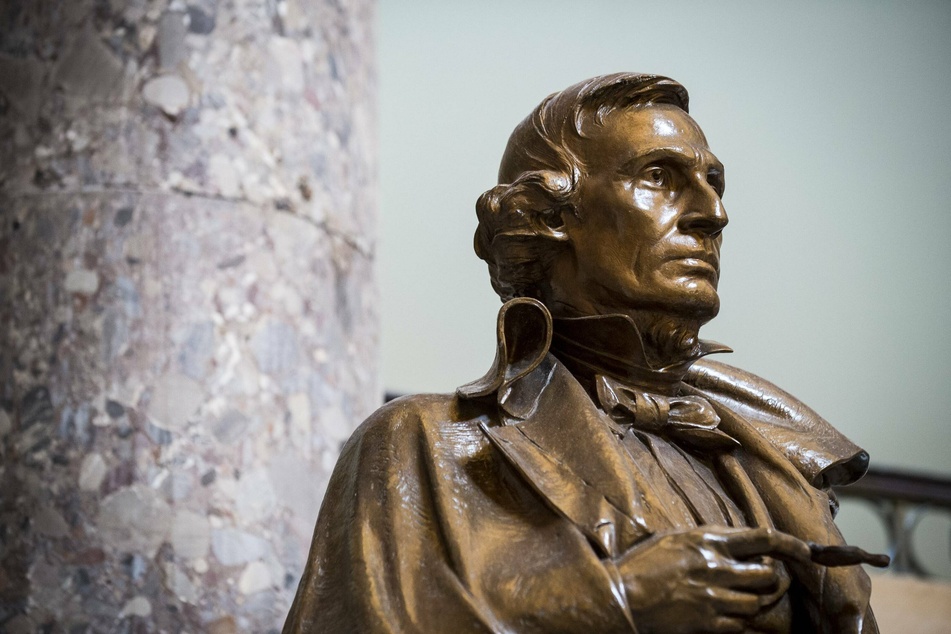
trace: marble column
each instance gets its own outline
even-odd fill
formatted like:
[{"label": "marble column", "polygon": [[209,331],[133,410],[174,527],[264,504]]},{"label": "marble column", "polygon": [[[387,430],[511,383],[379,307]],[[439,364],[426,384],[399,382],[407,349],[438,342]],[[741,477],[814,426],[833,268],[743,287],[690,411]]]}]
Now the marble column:
[{"label": "marble column", "polygon": [[48,0],[4,3],[0,11],[0,632],[267,632],[279,628],[295,590],[325,486],[341,444],[378,402],[376,295],[373,280],[376,156],[373,0]]}]

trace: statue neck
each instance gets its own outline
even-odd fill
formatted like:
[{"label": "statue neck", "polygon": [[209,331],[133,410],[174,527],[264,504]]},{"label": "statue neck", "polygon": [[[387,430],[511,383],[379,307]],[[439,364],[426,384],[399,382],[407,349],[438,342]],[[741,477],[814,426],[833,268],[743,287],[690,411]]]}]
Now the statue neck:
[{"label": "statue neck", "polygon": [[661,393],[675,393],[689,368],[697,359],[710,353],[728,351],[726,346],[698,338],[699,323],[682,321],[663,316],[640,313],[635,316],[622,314],[555,319],[551,350],[578,378],[590,378],[597,374],[605,374],[634,385]]}]

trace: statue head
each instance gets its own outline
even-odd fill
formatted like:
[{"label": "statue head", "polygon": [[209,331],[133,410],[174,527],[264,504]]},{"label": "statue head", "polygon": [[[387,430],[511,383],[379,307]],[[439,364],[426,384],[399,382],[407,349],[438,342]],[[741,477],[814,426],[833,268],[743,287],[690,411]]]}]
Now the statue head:
[{"label": "statue head", "polygon": [[704,135],[688,113],[688,94],[681,84],[661,76],[621,73],[592,78],[547,97],[511,134],[501,163],[498,185],[484,193],[476,203],[479,222],[475,237],[475,252],[487,262],[494,289],[504,301],[519,296],[537,297],[557,316],[648,312],[678,315],[700,324],[717,315],[720,235],[727,218],[720,199],[724,188],[723,167],[708,148]]}]

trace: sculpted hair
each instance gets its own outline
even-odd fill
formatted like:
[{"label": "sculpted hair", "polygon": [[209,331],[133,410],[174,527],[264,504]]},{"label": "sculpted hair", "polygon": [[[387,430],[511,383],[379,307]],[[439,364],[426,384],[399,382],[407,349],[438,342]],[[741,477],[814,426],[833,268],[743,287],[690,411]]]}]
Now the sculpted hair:
[{"label": "sculpted hair", "polygon": [[551,264],[558,252],[566,246],[568,236],[560,230],[562,213],[566,210],[580,216],[581,210],[577,200],[579,185],[585,174],[585,166],[577,151],[579,142],[583,140],[592,126],[600,126],[607,115],[614,110],[654,104],[670,104],[688,112],[688,92],[678,83],[665,77],[632,73],[618,73],[593,78],[548,96],[515,129],[509,139],[499,168],[498,185],[482,194],[475,205],[479,223],[473,240],[476,254],[487,263],[493,287],[504,302],[517,296],[544,299]]}]

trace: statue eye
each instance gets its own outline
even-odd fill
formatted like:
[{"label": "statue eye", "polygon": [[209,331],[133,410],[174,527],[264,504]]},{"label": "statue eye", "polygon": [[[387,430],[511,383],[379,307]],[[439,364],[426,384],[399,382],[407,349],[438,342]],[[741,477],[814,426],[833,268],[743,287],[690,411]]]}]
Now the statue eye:
[{"label": "statue eye", "polygon": [[662,187],[668,184],[668,175],[666,170],[660,167],[651,167],[646,170],[646,180],[653,186],[658,187]]}]

